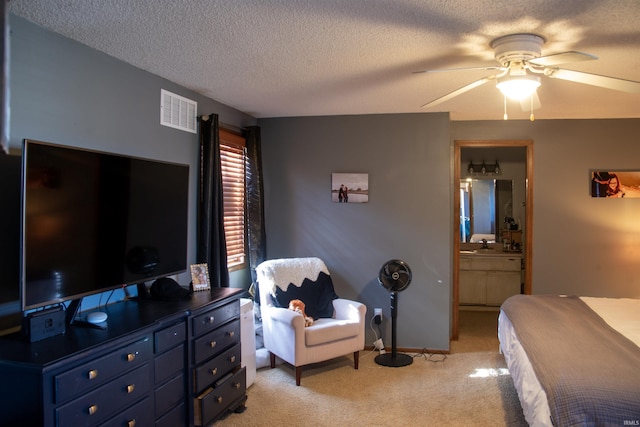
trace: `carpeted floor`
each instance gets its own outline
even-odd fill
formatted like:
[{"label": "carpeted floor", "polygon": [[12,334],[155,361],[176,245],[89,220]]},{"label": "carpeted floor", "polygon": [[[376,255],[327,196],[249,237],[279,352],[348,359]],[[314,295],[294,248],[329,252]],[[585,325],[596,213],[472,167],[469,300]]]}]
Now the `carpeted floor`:
[{"label": "carpeted floor", "polygon": [[517,396],[503,358],[499,353],[496,335],[497,312],[460,312],[460,340],[452,343],[450,355],[416,355],[411,365],[399,368],[382,367],[374,362],[376,352],[361,352],[360,370],[353,370],[351,357],[344,357],[307,367],[303,371],[301,387],[296,387],[293,367],[286,364],[278,365],[275,369],[265,368],[259,370],[255,382],[248,390],[247,410],[241,414],[233,414],[215,424],[222,426],[267,426],[286,425],[309,426],[402,426],[409,425],[434,426],[526,426]]}]

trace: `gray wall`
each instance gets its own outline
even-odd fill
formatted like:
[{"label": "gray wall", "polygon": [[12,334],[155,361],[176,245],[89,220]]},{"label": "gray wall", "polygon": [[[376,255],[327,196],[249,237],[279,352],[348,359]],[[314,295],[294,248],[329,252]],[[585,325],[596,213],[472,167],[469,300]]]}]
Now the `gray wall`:
[{"label": "gray wall", "polygon": [[[388,259],[397,257],[408,261],[414,272],[413,284],[400,295],[400,316],[398,320],[398,344],[402,347],[448,349],[452,237],[452,144],[455,139],[530,139],[534,140],[533,292],[640,298],[640,199],[605,200],[590,198],[590,169],[612,170],[639,169],[640,147],[640,119],[590,120],[448,122],[443,114],[403,115],[262,119],[266,197],[268,258],[315,255],[324,258],[332,272],[339,294],[359,299],[367,304],[370,317],[374,307],[382,307],[387,318],[385,339],[390,340],[388,295],[376,282],[379,266]],[[370,173],[370,203],[361,205],[343,205],[331,203],[329,193],[332,172]],[[373,339],[372,331],[367,330],[367,345]]]},{"label": "gray wall", "polygon": [[[398,346],[415,348],[448,349],[450,300],[452,213],[449,123],[447,114],[384,115],[262,119],[258,122],[262,128],[268,258],[303,256],[319,256],[327,263],[339,296],[360,300],[367,305],[369,320],[375,307],[381,307],[386,321],[385,345],[391,345],[390,322],[390,294],[376,281],[383,262],[397,258],[405,260],[413,271],[413,280],[409,288],[399,294]],[[341,204],[331,201],[331,173],[369,173],[369,202]],[[367,346],[374,340],[372,331],[367,327]]]},{"label": "gray wall", "polygon": [[[399,296],[398,344],[405,347],[447,349],[449,332],[452,222],[452,139],[533,139],[534,145],[533,293],[572,293],[582,295],[640,297],[640,199],[602,200],[589,197],[589,169],[640,169],[640,119],[535,121],[449,122],[447,114],[408,114],[398,115],[262,119],[268,248],[268,257],[318,255],[327,261],[340,295],[365,301],[371,314],[374,307],[382,307],[387,318],[385,340],[389,341],[389,294],[376,282],[380,265],[393,257],[407,260],[414,272],[413,284]],[[250,116],[15,17],[11,15],[11,151],[17,152],[24,137],[191,165],[190,200],[196,200],[197,135],[159,126],[160,88],[197,100],[200,113],[219,113],[221,122],[240,127],[257,123]],[[332,204],[329,192],[332,172],[369,173],[370,201],[366,204]],[[195,258],[195,201],[190,210],[189,261]],[[243,273],[235,282],[244,287],[249,281]],[[367,330],[367,345],[372,341],[372,332]]]},{"label": "gray wall", "polygon": [[[27,138],[158,160],[189,164],[190,172],[188,262],[195,262],[195,234],[198,145],[198,135],[160,125],[160,90],[165,89],[198,102],[198,114],[218,113],[220,122],[237,127],[254,125],[257,121],[250,116],[85,46],[44,29],[12,15],[10,19],[11,31],[11,125],[10,146],[12,154],[20,154],[22,139]],[[180,284],[187,285],[190,279],[186,273],[179,277]],[[250,280],[243,276],[237,286],[249,286]]]},{"label": "gray wall", "polygon": [[586,120],[506,121],[451,122],[452,139],[533,139],[534,174],[533,183],[533,294],[555,293],[599,296],[640,298],[640,199],[600,199],[590,197],[590,171],[595,169],[604,170],[640,170],[640,119],[621,119],[617,120]]}]

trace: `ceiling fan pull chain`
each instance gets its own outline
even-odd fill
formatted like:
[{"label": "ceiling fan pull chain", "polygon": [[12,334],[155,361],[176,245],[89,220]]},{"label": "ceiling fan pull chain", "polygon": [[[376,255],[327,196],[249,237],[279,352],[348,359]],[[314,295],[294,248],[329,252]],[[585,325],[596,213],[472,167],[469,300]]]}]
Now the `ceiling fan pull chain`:
[{"label": "ceiling fan pull chain", "polygon": [[506,121],[508,119],[507,110],[507,98],[505,94],[504,96],[504,114],[503,119]]},{"label": "ceiling fan pull chain", "polygon": [[533,110],[533,95],[531,95],[530,100],[530,110],[531,112],[530,117],[530,121],[533,122],[535,120]]}]

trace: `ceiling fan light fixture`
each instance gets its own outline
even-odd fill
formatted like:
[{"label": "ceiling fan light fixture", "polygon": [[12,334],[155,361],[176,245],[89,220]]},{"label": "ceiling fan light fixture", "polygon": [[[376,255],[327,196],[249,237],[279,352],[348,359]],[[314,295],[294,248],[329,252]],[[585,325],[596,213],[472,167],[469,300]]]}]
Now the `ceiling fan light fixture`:
[{"label": "ceiling fan light fixture", "polygon": [[513,100],[523,100],[532,95],[540,85],[540,77],[529,75],[523,75],[521,76],[509,76],[502,79],[498,79],[497,88],[501,91],[503,95]]}]

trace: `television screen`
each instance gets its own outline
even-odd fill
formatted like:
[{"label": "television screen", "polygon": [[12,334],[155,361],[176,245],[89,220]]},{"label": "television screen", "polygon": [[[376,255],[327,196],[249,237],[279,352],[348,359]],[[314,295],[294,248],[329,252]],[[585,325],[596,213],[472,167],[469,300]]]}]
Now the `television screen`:
[{"label": "television screen", "polygon": [[23,152],[23,262],[22,303],[23,309],[35,308],[185,271],[187,266],[188,190],[189,166],[155,161],[68,147],[26,139]]}]

